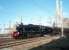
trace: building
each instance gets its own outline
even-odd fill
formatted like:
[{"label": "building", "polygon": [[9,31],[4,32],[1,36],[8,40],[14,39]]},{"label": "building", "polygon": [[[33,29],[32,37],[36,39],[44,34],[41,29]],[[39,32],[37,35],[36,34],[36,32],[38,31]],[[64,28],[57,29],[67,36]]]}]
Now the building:
[{"label": "building", "polygon": [[69,28],[69,18],[64,18],[64,28]]}]

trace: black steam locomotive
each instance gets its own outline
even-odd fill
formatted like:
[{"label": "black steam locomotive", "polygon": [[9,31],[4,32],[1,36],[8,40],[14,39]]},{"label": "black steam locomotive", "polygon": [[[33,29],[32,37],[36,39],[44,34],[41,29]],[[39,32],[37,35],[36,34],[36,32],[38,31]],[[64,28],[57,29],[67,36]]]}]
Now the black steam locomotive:
[{"label": "black steam locomotive", "polygon": [[20,37],[20,39],[25,38],[29,38],[41,36],[44,36],[45,34],[52,33],[53,29],[50,27],[38,25],[28,24],[30,25],[23,25],[23,23],[22,23],[16,26],[16,32],[13,33],[13,38],[15,38],[19,39]]}]

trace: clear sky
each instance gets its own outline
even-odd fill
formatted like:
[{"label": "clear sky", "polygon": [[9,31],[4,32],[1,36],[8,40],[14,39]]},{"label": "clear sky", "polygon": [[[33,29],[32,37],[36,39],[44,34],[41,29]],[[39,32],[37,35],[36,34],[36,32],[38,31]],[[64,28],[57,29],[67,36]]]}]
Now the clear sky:
[{"label": "clear sky", "polygon": [[[23,20],[24,25],[25,24],[34,23],[32,24],[37,24],[42,23],[40,24],[46,25],[50,24],[55,15],[55,10],[56,6],[55,3],[56,5],[56,0],[0,0],[0,24],[4,24],[9,23],[10,20],[13,24],[14,23],[17,21],[18,23],[20,20],[20,16],[22,16]],[[69,15],[69,0],[63,0],[63,10],[64,14],[63,12],[64,17],[68,17]]]}]

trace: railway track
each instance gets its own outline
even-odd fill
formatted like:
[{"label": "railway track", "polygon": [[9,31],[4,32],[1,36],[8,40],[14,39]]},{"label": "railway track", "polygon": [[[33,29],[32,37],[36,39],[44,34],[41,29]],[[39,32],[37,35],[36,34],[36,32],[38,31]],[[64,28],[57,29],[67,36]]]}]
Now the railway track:
[{"label": "railway track", "polygon": [[46,37],[38,37],[36,38],[32,38],[28,39],[20,40],[13,41],[1,44],[0,45],[0,49],[9,47],[14,46],[20,45],[23,44],[35,42],[39,41],[44,38]]}]

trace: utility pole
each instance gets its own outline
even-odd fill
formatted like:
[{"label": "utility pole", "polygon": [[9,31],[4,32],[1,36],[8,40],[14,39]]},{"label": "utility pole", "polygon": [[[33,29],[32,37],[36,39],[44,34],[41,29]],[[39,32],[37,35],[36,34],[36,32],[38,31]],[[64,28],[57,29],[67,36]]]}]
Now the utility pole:
[{"label": "utility pole", "polygon": [[3,33],[5,33],[5,24],[3,24]]},{"label": "utility pole", "polygon": [[0,25],[0,34],[1,32],[1,23]]},{"label": "utility pole", "polygon": [[60,0],[56,0],[56,27],[60,27],[61,28],[61,32],[60,36],[63,37],[64,36],[63,31],[63,16],[62,5],[62,1]]},{"label": "utility pole", "polygon": [[64,32],[63,34],[64,30],[64,20],[63,15],[62,4],[62,0],[61,3],[61,34],[62,32],[61,37],[64,37]]},{"label": "utility pole", "polygon": [[21,17],[21,24],[22,22],[22,15]]},{"label": "utility pole", "polygon": [[9,30],[8,30],[10,34],[11,30],[11,21],[9,19]]},{"label": "utility pole", "polygon": [[41,19],[41,15],[39,18],[39,22],[38,20],[40,27],[40,35],[42,31],[42,29]]},{"label": "utility pole", "polygon": [[59,21],[60,17],[60,0],[56,0],[56,26],[57,28],[59,23],[60,19]]}]

